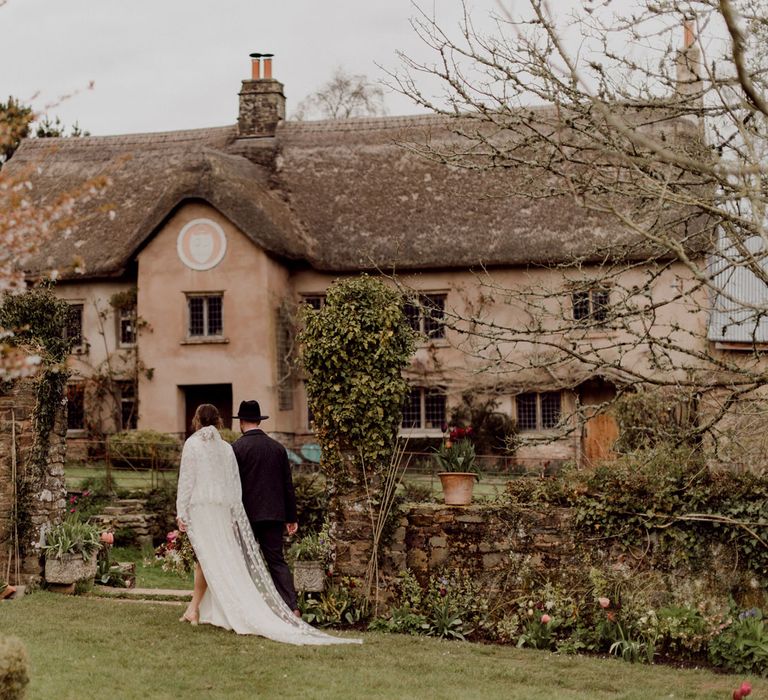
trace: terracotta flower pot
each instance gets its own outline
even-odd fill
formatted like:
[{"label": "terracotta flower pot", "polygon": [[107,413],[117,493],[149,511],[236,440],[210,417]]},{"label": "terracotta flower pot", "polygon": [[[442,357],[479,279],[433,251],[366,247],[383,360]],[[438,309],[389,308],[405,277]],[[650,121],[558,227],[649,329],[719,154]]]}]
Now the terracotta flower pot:
[{"label": "terracotta flower pot", "polygon": [[52,557],[50,558],[46,557],[45,566],[45,578],[48,583],[61,584],[69,584],[84,580],[94,579],[97,569],[97,558],[95,554],[87,561],[83,561],[82,555],[78,554],[64,554],[61,559]]},{"label": "terracotta flower pot", "polygon": [[473,488],[476,480],[476,474],[469,472],[440,472],[438,475],[441,481],[444,497],[444,501],[446,505],[469,505],[472,501]]},{"label": "terracotta flower pot", "polygon": [[294,583],[295,587],[298,591],[313,592],[320,592],[324,590],[326,577],[323,562],[319,561],[296,561],[294,565]]}]

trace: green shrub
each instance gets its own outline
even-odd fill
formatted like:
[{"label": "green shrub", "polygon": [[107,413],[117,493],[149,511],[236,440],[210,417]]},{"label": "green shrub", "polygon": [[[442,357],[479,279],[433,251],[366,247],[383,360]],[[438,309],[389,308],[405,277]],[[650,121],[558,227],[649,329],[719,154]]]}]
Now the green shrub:
[{"label": "green shrub", "polygon": [[318,594],[302,593],[297,600],[304,620],[314,625],[322,627],[333,626],[356,626],[366,621],[369,615],[367,601],[360,591],[354,579],[347,577],[330,584],[325,590]]},{"label": "green shrub", "polygon": [[424,635],[450,639],[465,639],[486,623],[488,615],[488,601],[481,593],[480,588],[467,573],[455,572],[432,576],[424,588],[408,570],[400,573],[395,588],[395,595],[389,615],[373,622],[370,629]]},{"label": "green shrub", "polygon": [[155,468],[162,469],[175,468],[179,464],[181,446],[177,437],[151,430],[137,430],[113,434],[108,437],[107,442],[110,459],[115,465],[123,465],[136,468]]},{"label": "green shrub", "polygon": [[327,510],[328,504],[324,480],[321,474],[311,474],[307,475],[295,475],[293,480],[296,498],[298,523],[303,532],[318,532],[322,527],[327,517]]},{"label": "green shrub", "polygon": [[152,515],[150,530],[154,545],[165,542],[167,533],[176,528],[176,486],[165,484],[149,491],[146,495],[146,512]]},{"label": "green shrub", "polygon": [[768,630],[761,609],[753,608],[734,615],[732,621],[720,634],[709,642],[709,659],[715,665],[736,673],[753,673],[768,677]]},{"label": "green shrub", "polygon": [[241,437],[241,433],[230,429],[224,428],[220,428],[219,432],[223,440],[231,444]]},{"label": "green shrub", "polygon": [[22,642],[16,637],[0,637],[0,697],[4,700],[20,700],[25,697],[26,687],[29,683],[28,658],[26,650]]}]

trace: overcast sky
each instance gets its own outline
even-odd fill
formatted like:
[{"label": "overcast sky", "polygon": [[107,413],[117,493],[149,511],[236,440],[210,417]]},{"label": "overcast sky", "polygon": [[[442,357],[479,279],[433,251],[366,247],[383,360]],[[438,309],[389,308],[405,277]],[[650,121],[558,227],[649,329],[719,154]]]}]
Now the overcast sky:
[{"label": "overcast sky", "polygon": [[[408,22],[416,12],[410,0],[58,0],[9,0],[0,9],[1,40],[0,45],[0,96],[12,95],[41,109],[58,101],[49,111],[69,125],[76,120],[94,135],[192,128],[230,124],[236,122],[240,80],[250,77],[250,51],[274,52],[274,77],[285,84],[289,116],[299,100],[328,80],[336,66],[374,78],[384,77],[376,64],[397,68],[396,49],[420,58],[430,55]],[[424,0],[419,4],[447,27],[457,27],[461,17],[460,0]],[[389,93],[386,101],[389,114],[406,114],[420,111],[403,96]],[[469,0],[476,21],[483,26],[491,10],[498,7],[496,0]],[[61,95],[79,91],[76,95],[60,102]],[[85,89],[92,80],[94,89]]]}]

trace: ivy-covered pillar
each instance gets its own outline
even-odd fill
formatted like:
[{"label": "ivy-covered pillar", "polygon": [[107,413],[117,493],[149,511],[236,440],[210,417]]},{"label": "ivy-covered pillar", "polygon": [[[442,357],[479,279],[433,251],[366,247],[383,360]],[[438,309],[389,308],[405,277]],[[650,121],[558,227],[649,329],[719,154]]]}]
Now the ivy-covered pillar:
[{"label": "ivy-covered pillar", "polygon": [[61,401],[53,408],[53,428],[40,437],[36,430],[38,380],[33,378],[6,383],[0,392],[0,580],[8,578],[12,584],[37,582],[43,574],[39,546],[43,530],[62,520],[66,512],[66,489],[64,475],[66,421],[65,408]]},{"label": "ivy-covered pillar", "polygon": [[26,583],[38,580],[43,572],[39,549],[45,528],[61,521],[66,511],[66,489],[64,475],[66,420],[66,386],[68,373],[66,363],[71,343],[64,333],[70,311],[67,303],[54,297],[51,283],[42,283],[21,293],[3,295],[0,305],[0,328],[6,332],[5,344],[15,347],[16,354],[24,354],[37,361],[22,363],[25,368],[35,368],[32,377],[4,381],[0,387],[0,579],[10,578],[12,583]]},{"label": "ivy-covered pillar", "polygon": [[338,574],[362,577],[368,572],[372,559],[377,517],[382,505],[382,485],[386,480],[401,420],[403,402],[409,388],[401,373],[410,360],[414,346],[414,334],[404,313],[402,295],[379,280],[362,274],[357,278],[336,282],[328,289],[324,306],[319,311],[306,307],[302,314],[303,329],[300,334],[302,360],[307,379],[307,391],[316,434],[322,449],[321,465],[328,487],[330,530],[336,552],[335,570]]}]

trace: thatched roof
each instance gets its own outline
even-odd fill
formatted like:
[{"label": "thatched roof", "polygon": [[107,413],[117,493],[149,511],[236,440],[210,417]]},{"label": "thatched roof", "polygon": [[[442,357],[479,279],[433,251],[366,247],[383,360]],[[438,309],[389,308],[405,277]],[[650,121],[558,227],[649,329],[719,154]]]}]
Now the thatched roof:
[{"label": "thatched roof", "polygon": [[319,270],[342,272],[379,267],[398,270],[536,264],[594,255],[595,251],[629,240],[619,224],[580,208],[571,200],[531,200],[519,194],[515,184],[528,175],[514,170],[496,171],[460,169],[426,159],[407,145],[456,141],[446,117],[422,116],[283,123],[272,138],[237,138],[235,127],[121,136],[25,140],[5,168],[9,174],[26,174],[32,184],[31,197],[43,204],[64,193],[77,191],[90,178],[106,175],[112,182],[103,195],[76,204],[71,233],[61,233],[25,266],[33,274],[52,267],[67,270],[76,256],[83,260],[86,277],[121,275],[136,253],[181,202],[196,198],[210,203],[267,252],[286,261],[302,261]]}]

